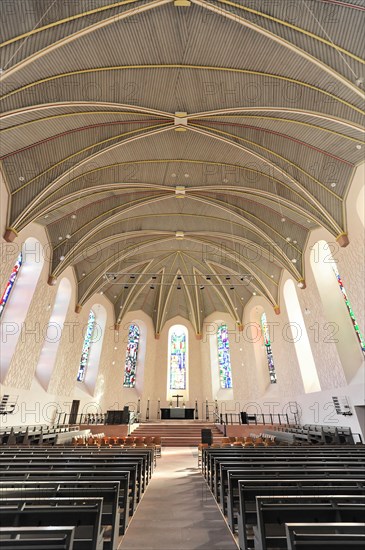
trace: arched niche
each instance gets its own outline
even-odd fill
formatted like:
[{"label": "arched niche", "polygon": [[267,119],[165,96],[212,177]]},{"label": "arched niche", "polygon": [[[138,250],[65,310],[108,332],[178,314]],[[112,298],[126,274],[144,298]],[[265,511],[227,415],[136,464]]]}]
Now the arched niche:
[{"label": "arched niche", "polygon": [[[251,372],[255,379],[256,383],[255,385],[257,394],[259,397],[265,394],[272,386],[270,376],[267,351],[262,330],[262,324],[261,322],[264,312],[268,318],[268,311],[272,306],[268,303],[266,304],[261,297],[261,303],[257,301],[252,305],[248,311],[248,321],[244,327],[244,337],[250,350],[250,354],[254,367],[254,372]],[[268,332],[271,338],[270,343],[272,347],[273,336],[269,319],[268,320]],[[275,350],[272,350],[274,365],[275,363]]]},{"label": "arched niche", "polygon": [[45,335],[45,339],[43,345],[37,366],[35,376],[44,389],[47,391],[56,360],[58,350],[62,335],[64,325],[72,294],[72,287],[68,278],[64,276],[59,283],[54,304]]},{"label": "arched niche", "polygon": [[8,372],[11,361],[21,334],[22,327],[25,321],[44,263],[43,249],[39,240],[33,237],[29,237],[24,242],[21,248],[22,262],[16,281],[3,312],[0,325],[1,349],[0,353],[1,363],[1,382],[6,382],[6,376]]},{"label": "arched niche", "polygon": [[[326,318],[331,329],[331,340],[336,346],[341,362],[347,382],[351,382],[362,366],[364,360],[358,336],[354,328],[354,323],[350,316],[349,310],[340,287],[338,279],[336,275],[336,268],[340,274],[341,264],[332,255],[333,246],[324,240],[320,240],[315,243],[311,250],[310,262],[312,270],[320,296]],[[344,287],[346,287],[346,281],[343,281]]]},{"label": "arched niche", "polygon": [[292,335],[292,341],[294,344],[305,393],[309,393],[321,391],[321,388],[316,366],[308,336],[297,293],[293,280],[289,279],[284,284],[283,293]]}]

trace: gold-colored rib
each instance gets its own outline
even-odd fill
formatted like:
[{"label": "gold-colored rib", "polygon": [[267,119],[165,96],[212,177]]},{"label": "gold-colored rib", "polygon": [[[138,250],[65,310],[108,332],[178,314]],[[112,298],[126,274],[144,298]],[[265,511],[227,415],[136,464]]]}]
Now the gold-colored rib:
[{"label": "gold-colored rib", "polygon": [[44,31],[81,18],[118,7],[138,2],[140,0],[124,0],[119,2],[118,2],[90,10],[59,20],[53,22],[38,28],[32,29],[32,30],[12,38],[0,44],[0,49],[8,45],[13,43]]},{"label": "gold-colored rib", "polygon": [[135,134],[135,133],[142,132],[145,130],[150,130],[155,129],[166,126],[171,125],[170,121],[155,125],[136,129],[126,132],[117,135],[95,143],[66,157],[55,164],[40,174],[36,176],[12,192],[12,195],[14,195],[35,181],[65,162],[91,149],[109,142],[114,141],[120,138]]},{"label": "gold-colored rib", "polygon": [[[301,172],[315,183],[320,186],[326,191],[331,194],[340,201],[342,201],[342,198],[318,180],[312,176],[298,165],[292,162],[286,158],[270,149],[259,144],[255,142],[228,132],[200,124],[194,123],[196,124],[191,124],[191,126],[207,130],[230,137],[249,144],[261,149],[270,154],[282,160],[296,169]],[[271,164],[273,163],[269,160],[265,159]]]},{"label": "gold-colored rib", "polygon": [[47,82],[64,78],[71,76],[86,74],[120,70],[168,69],[205,70],[219,72],[231,72],[237,74],[248,74],[271,78],[299,85],[325,95],[343,104],[361,114],[365,114],[363,110],[343,99],[338,97],[331,93],[308,83],[291,78],[264,72],[251,70],[225,67],[205,66],[200,66],[185,64],[155,64],[143,65],[128,65],[108,67],[100,67],[89,69],[83,69],[59,74],[44,78],[25,85],[2,96],[0,100],[3,100],[13,95]]},{"label": "gold-colored rib", "polygon": [[236,8],[269,20],[296,31],[316,40],[338,51],[363,64],[365,63],[365,60],[352,53],[338,45],[330,41],[302,28],[280,19],[270,15],[248,7],[237,4],[229,0],[218,0],[219,3],[222,3]]}]

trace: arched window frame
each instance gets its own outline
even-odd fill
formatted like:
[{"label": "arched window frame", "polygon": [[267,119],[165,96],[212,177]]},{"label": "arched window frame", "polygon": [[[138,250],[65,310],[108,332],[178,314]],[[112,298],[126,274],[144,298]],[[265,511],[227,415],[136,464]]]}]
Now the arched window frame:
[{"label": "arched window frame", "polygon": [[[174,325],[169,329],[168,338],[168,391],[177,390],[187,390],[187,384],[188,354],[188,329],[183,325]],[[178,353],[178,349],[173,347],[173,336],[178,337],[182,337],[180,343],[180,349],[184,353]]]},{"label": "arched window frame", "polygon": [[284,299],[292,333],[292,337],[303,384],[305,393],[321,392],[321,387],[313,354],[305,324],[295,285],[292,279],[288,279],[284,284],[283,291]]},{"label": "arched window frame", "polygon": [[0,300],[0,319],[8,302],[20,271],[23,261],[23,255],[21,251],[13,267],[11,274],[5,287],[4,291]]},{"label": "arched window frame", "polygon": [[130,388],[134,388],[136,385],[136,373],[138,357],[139,346],[140,340],[140,329],[136,323],[131,323],[129,327],[128,334],[128,341],[126,351],[124,371],[124,376],[123,387]]},{"label": "arched window frame", "polygon": [[221,389],[232,389],[232,375],[230,353],[229,339],[228,332],[228,328],[226,324],[220,324],[217,330],[217,337],[218,359],[220,381],[220,385]]}]

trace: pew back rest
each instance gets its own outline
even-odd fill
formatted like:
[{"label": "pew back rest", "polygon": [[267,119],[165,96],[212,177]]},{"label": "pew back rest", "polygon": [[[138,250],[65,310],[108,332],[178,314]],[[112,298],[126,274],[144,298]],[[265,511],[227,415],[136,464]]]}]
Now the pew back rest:
[{"label": "pew back rest", "polygon": [[299,548],[302,550],[312,550],[318,547],[322,550],[332,550],[336,548],[365,548],[365,523],[287,523],[285,525],[287,544],[288,550],[296,550]]},{"label": "pew back rest", "polygon": [[53,550],[73,550],[75,528],[71,526],[58,526],[40,527],[0,527],[0,546],[1,550],[30,550],[31,547],[36,550],[49,549],[51,544]]}]

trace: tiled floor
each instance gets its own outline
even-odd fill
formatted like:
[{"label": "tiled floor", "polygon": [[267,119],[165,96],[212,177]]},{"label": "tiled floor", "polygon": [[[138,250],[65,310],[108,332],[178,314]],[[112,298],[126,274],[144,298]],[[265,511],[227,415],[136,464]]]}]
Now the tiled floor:
[{"label": "tiled floor", "polygon": [[170,448],[163,449],[162,457],[158,461],[157,467],[154,473],[147,490],[129,526],[120,546],[120,550],[238,550],[235,542],[223,518],[217,505],[197,467],[197,448]]}]

